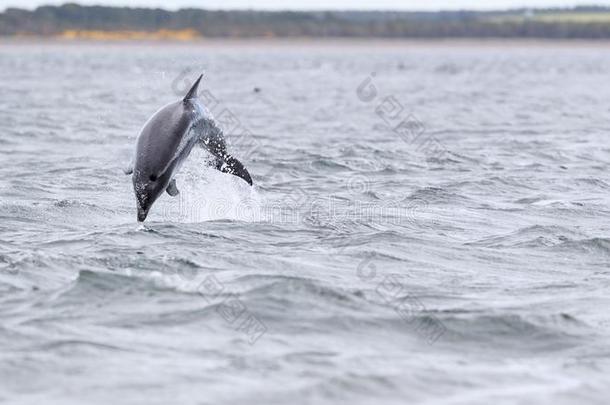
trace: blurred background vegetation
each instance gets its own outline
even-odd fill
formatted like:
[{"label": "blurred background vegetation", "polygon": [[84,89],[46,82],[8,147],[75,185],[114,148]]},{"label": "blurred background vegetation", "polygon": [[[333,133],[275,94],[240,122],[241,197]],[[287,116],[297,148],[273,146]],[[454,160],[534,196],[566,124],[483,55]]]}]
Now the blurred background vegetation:
[{"label": "blurred background vegetation", "polygon": [[580,7],[569,9],[522,9],[498,12],[464,11],[431,12],[347,11],[310,12],[222,11],[195,9],[183,9],[176,11],[153,9],[95,6],[82,6],[75,4],[66,4],[61,6],[45,6],[32,10],[10,8],[0,14],[0,36],[44,36],[74,39],[82,38],[95,39],[165,39],[190,40],[205,37],[215,38],[222,37],[242,38],[255,37],[329,37],[418,38],[545,38],[568,39],[610,39],[610,7]]}]

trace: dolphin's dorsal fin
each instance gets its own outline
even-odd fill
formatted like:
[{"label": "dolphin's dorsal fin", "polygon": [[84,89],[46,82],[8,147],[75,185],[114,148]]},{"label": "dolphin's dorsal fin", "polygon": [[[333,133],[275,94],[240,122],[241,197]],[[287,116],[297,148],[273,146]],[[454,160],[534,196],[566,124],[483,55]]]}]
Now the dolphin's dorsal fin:
[{"label": "dolphin's dorsal fin", "polygon": [[184,102],[197,98],[198,86],[202,78],[203,74],[201,74],[195,82],[184,98],[183,101]]}]

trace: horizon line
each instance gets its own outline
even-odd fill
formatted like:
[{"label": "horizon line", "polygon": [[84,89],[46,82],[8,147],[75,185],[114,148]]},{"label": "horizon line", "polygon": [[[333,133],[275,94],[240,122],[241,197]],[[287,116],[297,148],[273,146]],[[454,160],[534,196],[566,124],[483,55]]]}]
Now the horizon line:
[{"label": "horizon line", "polygon": [[95,7],[154,10],[158,9],[170,12],[175,12],[183,10],[224,11],[272,12],[357,12],[400,13],[427,13],[431,14],[447,12],[497,12],[520,11],[559,10],[565,10],[567,11],[582,8],[601,8],[610,10],[610,4],[593,4],[565,6],[560,5],[554,6],[539,6],[535,7],[519,6],[511,8],[500,7],[480,8],[443,8],[435,10],[425,9],[401,9],[379,8],[380,9],[350,8],[273,8],[231,7],[227,8],[203,7],[192,6],[188,7],[169,8],[160,6],[144,6],[91,4],[84,4],[68,1],[60,4],[44,4],[33,7],[9,6],[0,9],[0,12],[5,12],[9,9],[15,9],[33,11],[42,7],[60,7],[68,5],[74,5],[82,7]]}]

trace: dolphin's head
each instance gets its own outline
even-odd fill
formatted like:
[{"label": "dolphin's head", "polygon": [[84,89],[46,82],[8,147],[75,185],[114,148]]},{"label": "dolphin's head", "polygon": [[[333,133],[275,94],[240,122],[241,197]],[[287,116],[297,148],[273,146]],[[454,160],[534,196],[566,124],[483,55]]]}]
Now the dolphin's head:
[{"label": "dolphin's head", "polygon": [[137,206],[137,218],[139,222],[143,222],[146,218],[153,204],[166,189],[168,185],[169,179],[166,179],[165,176],[159,177],[153,173],[148,173],[145,171],[135,171],[133,175],[133,182]]}]

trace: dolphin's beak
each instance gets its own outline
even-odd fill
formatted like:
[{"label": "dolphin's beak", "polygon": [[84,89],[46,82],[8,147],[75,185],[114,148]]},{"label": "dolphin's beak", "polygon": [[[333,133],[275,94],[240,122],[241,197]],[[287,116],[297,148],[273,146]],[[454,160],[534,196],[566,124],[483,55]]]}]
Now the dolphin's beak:
[{"label": "dolphin's beak", "polygon": [[138,222],[144,222],[148,214],[148,210],[143,210],[145,209],[138,208],[137,219],[138,217]]}]

